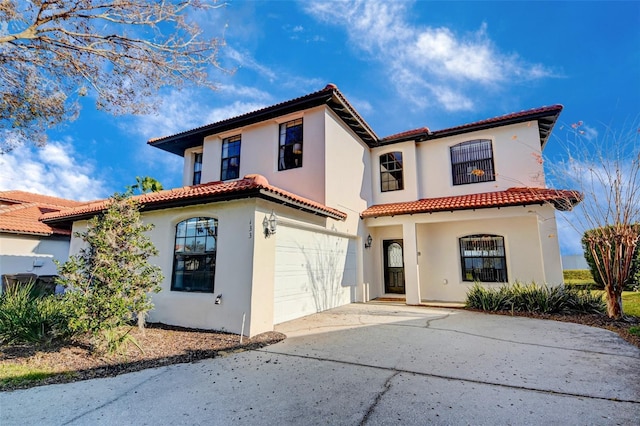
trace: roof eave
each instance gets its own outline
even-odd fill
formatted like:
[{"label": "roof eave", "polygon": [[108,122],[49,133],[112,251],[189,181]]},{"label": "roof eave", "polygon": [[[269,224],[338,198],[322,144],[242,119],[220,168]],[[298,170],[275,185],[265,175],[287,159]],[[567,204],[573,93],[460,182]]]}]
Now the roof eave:
[{"label": "roof eave", "polygon": [[208,125],[173,135],[148,141],[147,143],[152,146],[177,155],[183,156],[186,149],[198,146],[202,144],[204,137],[209,135],[228,131],[272,119],[298,111],[311,108],[325,104],[332,98],[333,94],[331,91],[321,91],[310,96],[287,102],[263,109],[255,112],[242,115]]},{"label": "roof eave", "polygon": [[562,110],[562,106],[559,105],[544,111],[534,112],[517,117],[511,117],[492,122],[480,123],[476,125],[471,125],[467,127],[458,127],[432,132],[427,139],[435,139],[458,135],[462,134],[515,124],[536,120],[538,121],[538,125],[540,136],[541,147],[544,148],[550,134]]},{"label": "roof eave", "polygon": [[[313,214],[338,220],[343,220],[346,218],[329,210],[313,207],[278,194],[266,189],[258,187],[254,187],[245,190],[235,191],[231,193],[215,194],[206,196],[190,197],[186,197],[177,199],[141,204],[140,212],[154,211],[172,208],[220,202],[240,200],[250,198],[260,198],[275,202]],[[60,217],[44,219],[42,221],[48,224],[66,224],[77,221],[89,219],[105,211],[107,207],[98,210]]]}]

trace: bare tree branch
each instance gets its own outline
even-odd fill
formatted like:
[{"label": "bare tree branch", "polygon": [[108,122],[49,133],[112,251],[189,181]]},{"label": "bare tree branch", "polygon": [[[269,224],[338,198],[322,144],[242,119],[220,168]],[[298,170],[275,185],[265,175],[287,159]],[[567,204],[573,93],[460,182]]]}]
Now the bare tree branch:
[{"label": "bare tree branch", "polygon": [[551,165],[549,176],[557,183],[579,189],[584,195],[584,200],[566,220],[581,236],[586,255],[591,257],[600,280],[604,284],[607,297],[607,310],[610,317],[619,318],[623,316],[621,296],[624,287],[633,277],[632,267],[640,238],[640,128],[637,120],[625,127],[626,131],[617,132],[608,127],[602,136],[595,135],[580,122],[571,125],[571,131],[567,140],[563,142],[565,149],[564,160],[547,162]]},{"label": "bare tree branch", "polygon": [[218,61],[218,52],[224,41],[220,38],[203,38],[203,32],[188,16],[222,6],[215,0],[19,0],[0,0],[0,22],[7,23],[0,31],[0,153],[9,151],[17,144],[29,141],[39,144],[46,143],[46,129],[75,118],[79,112],[78,98],[93,93],[96,98],[96,106],[113,114],[134,113],[147,113],[158,107],[157,93],[162,87],[173,86],[178,87],[188,83],[216,89],[209,77],[212,71],[223,70]]}]

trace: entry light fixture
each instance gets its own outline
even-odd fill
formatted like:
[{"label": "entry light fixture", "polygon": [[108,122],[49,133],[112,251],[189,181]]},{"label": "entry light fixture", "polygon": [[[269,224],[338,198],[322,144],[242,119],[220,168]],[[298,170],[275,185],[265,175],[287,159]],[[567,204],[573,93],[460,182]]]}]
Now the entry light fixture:
[{"label": "entry light fixture", "polygon": [[221,304],[222,294],[218,294],[216,298],[214,303],[217,305],[220,305]]},{"label": "entry light fixture", "polygon": [[373,239],[372,238],[370,234],[369,234],[366,239],[366,241],[364,245],[365,249],[369,249],[371,247]]},{"label": "entry light fixture", "polygon": [[269,238],[268,237],[276,233],[277,222],[277,218],[273,211],[269,217],[265,216],[262,223],[263,224],[264,232],[265,237]]}]

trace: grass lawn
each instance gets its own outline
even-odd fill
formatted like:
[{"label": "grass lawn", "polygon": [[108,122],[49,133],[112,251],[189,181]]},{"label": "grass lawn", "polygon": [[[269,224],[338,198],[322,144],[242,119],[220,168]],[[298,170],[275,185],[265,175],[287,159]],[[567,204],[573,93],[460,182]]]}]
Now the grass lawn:
[{"label": "grass lawn", "polygon": [[[625,315],[634,316],[640,318],[640,292],[627,291],[623,291],[622,296],[623,311]],[[604,290],[592,290],[592,293],[601,295],[604,297]]]},{"label": "grass lawn", "polygon": [[625,314],[631,316],[640,317],[640,292],[625,291],[622,295],[623,310]]}]

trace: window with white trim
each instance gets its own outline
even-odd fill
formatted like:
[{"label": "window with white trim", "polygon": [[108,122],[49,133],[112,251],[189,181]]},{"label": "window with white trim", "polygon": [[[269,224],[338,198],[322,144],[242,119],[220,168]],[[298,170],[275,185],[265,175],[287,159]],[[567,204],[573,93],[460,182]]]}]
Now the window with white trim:
[{"label": "window with white trim", "polygon": [[295,168],[302,167],[303,139],[303,120],[301,118],[280,124],[279,137],[279,149],[278,170],[281,171]]},{"label": "window with white trim", "polygon": [[453,184],[459,185],[491,181],[495,180],[492,144],[491,140],[485,139],[480,139],[463,142],[450,147]]},{"label": "window with white trim", "polygon": [[465,236],[459,239],[462,271],[462,281],[497,282],[508,282],[504,241],[503,236],[488,235],[473,235]]},{"label": "window with white trim", "polygon": [[193,217],[176,224],[173,273],[171,291],[198,292],[205,292],[212,293],[214,289],[214,283],[217,247],[217,231],[218,223],[217,219],[206,217]]}]

